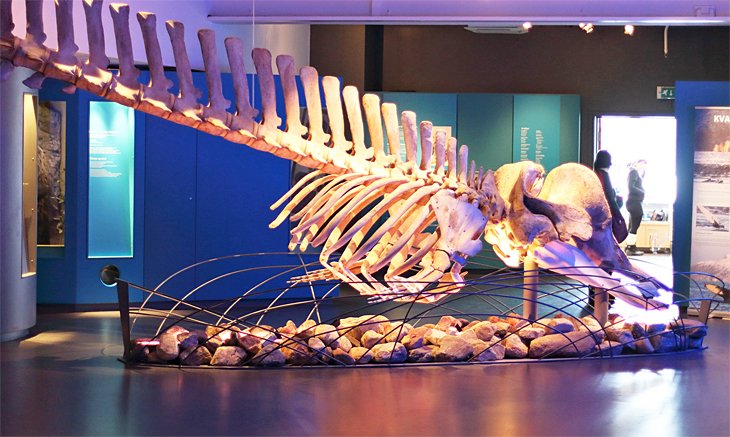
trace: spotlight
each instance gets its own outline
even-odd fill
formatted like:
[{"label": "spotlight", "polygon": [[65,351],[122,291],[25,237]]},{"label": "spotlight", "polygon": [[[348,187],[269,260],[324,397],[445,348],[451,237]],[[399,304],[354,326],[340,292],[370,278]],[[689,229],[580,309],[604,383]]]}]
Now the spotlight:
[{"label": "spotlight", "polygon": [[588,34],[592,33],[594,31],[594,27],[592,23],[579,23],[579,27]]},{"label": "spotlight", "polygon": [[633,36],[634,32],[634,26],[629,24],[628,24],[624,26],[624,34],[631,36]]},{"label": "spotlight", "polygon": [[525,30],[529,30],[533,27],[531,23],[532,22],[524,22],[522,25],[522,26]]}]

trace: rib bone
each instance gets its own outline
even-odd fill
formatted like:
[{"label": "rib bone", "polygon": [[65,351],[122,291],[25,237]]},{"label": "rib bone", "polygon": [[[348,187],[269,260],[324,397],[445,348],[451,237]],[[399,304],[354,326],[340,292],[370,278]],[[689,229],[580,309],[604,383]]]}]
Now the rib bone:
[{"label": "rib bone", "polygon": [[156,31],[156,18],[155,14],[144,12],[139,12],[137,17],[142,33],[146,53],[150,72],[150,81],[147,85],[143,87],[142,95],[139,101],[137,109],[150,114],[163,118],[169,117],[173,103],[174,96],[167,91],[173,85],[171,81],[165,77],[161,51]]},{"label": "rib bone", "polygon": [[206,123],[198,129],[217,135],[222,135],[227,131],[230,124],[230,115],[227,111],[231,103],[223,95],[220,71],[217,62],[217,53],[214,30],[206,29],[200,29],[198,33],[206,75],[206,79],[208,90],[209,104],[203,108],[203,118]]},{"label": "rib bone", "polygon": [[173,104],[173,110],[169,120],[192,127],[197,127],[201,121],[198,114],[202,112],[202,106],[198,101],[202,94],[200,90],[196,88],[193,83],[192,72],[184,38],[184,25],[180,22],[170,20],[166,22],[166,28],[170,37],[179,85],[179,93]]}]

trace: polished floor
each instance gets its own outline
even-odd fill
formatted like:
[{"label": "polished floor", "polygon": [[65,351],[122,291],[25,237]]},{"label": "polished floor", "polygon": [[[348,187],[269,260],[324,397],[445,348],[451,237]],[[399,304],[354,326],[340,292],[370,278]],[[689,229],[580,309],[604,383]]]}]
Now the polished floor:
[{"label": "polished floor", "polygon": [[163,368],[126,368],[116,359],[122,353],[118,316],[112,312],[41,314],[32,337],[1,344],[1,370],[0,435],[22,435],[316,435],[457,435],[511,435],[716,436],[730,436],[730,320],[712,319],[704,351],[671,355],[533,363],[380,368],[327,368],[220,370]]}]

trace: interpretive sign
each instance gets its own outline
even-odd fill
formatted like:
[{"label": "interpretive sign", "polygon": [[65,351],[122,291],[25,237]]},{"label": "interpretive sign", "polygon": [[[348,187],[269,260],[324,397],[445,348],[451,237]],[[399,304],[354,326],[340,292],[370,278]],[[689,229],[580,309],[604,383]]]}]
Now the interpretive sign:
[{"label": "interpretive sign", "polygon": [[101,102],[91,101],[90,105],[89,126],[89,190],[88,213],[88,258],[133,257],[134,159],[134,110],[112,102]]},{"label": "interpretive sign", "polygon": [[561,101],[559,95],[516,95],[514,99],[513,142],[513,162],[530,160],[544,166],[545,170],[549,171],[560,164],[560,141]]},{"label": "interpretive sign", "polygon": [[691,270],[713,274],[723,280],[726,284],[730,282],[730,107],[696,107],[695,112],[695,132],[694,177],[691,259]]}]

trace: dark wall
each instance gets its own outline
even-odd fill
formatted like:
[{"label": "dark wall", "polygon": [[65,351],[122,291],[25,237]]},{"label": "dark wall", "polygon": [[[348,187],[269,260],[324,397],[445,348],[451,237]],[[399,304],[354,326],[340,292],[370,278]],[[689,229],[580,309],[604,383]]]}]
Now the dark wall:
[{"label": "dark wall", "polygon": [[[624,36],[622,27],[598,27],[594,33],[587,35],[576,27],[560,26],[536,27],[524,35],[500,35],[476,34],[454,26],[385,26],[383,48],[383,91],[521,93],[580,94],[582,103],[581,160],[585,163],[592,162],[593,144],[593,117],[598,114],[614,113],[631,114],[674,114],[673,102],[656,100],[656,85],[672,85],[677,81],[728,81],[730,77],[730,33],[728,27],[673,27],[668,30],[668,57],[664,56],[664,27],[637,27],[634,37]],[[364,26],[311,26],[311,63],[325,73],[342,76],[345,83],[357,84],[360,79],[356,60],[364,59]]]}]

